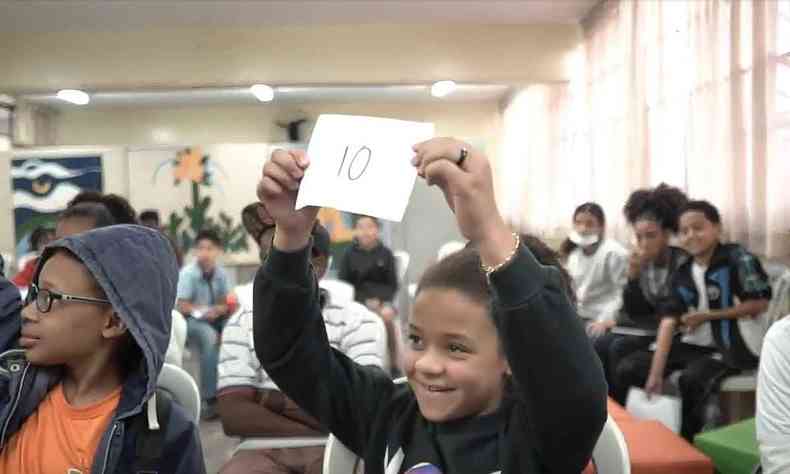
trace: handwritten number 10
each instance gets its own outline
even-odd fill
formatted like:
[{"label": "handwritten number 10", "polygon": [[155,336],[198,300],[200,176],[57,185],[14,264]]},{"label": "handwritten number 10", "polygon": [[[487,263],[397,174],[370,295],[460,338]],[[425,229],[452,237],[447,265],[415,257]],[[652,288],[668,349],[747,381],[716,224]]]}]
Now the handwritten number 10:
[{"label": "handwritten number 10", "polygon": [[[349,180],[354,181],[360,178],[365,172],[371,160],[372,152],[367,146],[362,146],[353,156],[347,169],[347,175]],[[357,159],[364,151],[367,155],[364,165],[357,175],[352,175],[352,169]],[[350,148],[346,146],[344,153],[338,172],[337,176],[341,176],[342,171]]]}]

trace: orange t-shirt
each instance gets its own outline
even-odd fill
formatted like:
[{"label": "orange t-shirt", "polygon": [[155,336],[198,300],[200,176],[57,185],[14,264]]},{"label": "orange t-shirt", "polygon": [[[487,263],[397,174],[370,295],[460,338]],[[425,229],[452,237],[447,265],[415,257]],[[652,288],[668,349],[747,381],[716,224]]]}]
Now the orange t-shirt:
[{"label": "orange t-shirt", "polygon": [[50,391],[34,413],[24,422],[21,428],[9,441],[0,454],[0,473],[9,474],[86,474],[90,472],[96,450],[103,434],[110,422],[120,399],[122,385],[104,399],[89,406],[79,408],[71,407],[64,396],[62,384],[59,384]]}]

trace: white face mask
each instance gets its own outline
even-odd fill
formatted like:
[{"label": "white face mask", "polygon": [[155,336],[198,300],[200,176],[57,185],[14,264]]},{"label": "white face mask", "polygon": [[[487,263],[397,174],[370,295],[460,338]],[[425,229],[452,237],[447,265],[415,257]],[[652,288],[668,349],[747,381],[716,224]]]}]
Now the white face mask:
[{"label": "white face mask", "polygon": [[577,245],[581,247],[588,247],[598,243],[599,239],[599,235],[595,234],[587,235],[583,235],[574,229],[570,232],[568,237],[570,241]]}]

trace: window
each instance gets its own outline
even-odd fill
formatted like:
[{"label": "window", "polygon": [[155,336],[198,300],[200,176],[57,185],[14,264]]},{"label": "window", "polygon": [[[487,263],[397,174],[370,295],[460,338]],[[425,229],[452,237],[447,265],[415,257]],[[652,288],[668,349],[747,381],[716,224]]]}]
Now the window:
[{"label": "window", "polygon": [[776,98],[775,109],[777,114],[778,126],[790,132],[790,2],[778,2],[777,37],[776,51],[778,55],[777,59],[776,80]]}]

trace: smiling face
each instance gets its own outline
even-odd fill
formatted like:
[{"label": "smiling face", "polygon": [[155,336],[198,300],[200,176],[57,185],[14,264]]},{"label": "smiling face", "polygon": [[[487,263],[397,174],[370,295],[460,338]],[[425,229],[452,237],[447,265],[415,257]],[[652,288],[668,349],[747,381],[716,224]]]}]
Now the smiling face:
[{"label": "smiling face", "polygon": [[683,213],[679,219],[679,233],[682,244],[686,250],[690,254],[695,258],[704,256],[712,251],[720,240],[721,226],[709,220],[702,211],[694,210],[690,210]]},{"label": "smiling face", "polygon": [[405,371],[418,403],[420,411],[425,418],[434,422],[444,422],[471,416],[478,416],[492,413],[499,407],[503,394],[505,376],[509,371],[507,361],[501,350],[498,334],[486,307],[458,290],[434,287],[426,289],[418,293],[410,320],[407,346],[404,356]]}]

